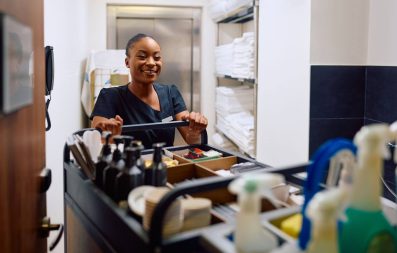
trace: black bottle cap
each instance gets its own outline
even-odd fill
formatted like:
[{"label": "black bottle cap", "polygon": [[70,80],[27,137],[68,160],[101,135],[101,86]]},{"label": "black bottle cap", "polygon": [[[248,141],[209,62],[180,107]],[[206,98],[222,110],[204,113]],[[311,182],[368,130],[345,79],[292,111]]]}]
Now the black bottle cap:
[{"label": "black bottle cap", "polygon": [[110,137],[112,136],[111,132],[109,131],[103,131],[102,134],[102,138],[106,139],[105,140],[105,143],[102,148],[101,155],[103,157],[107,156],[111,154],[111,148],[109,144]]},{"label": "black bottle cap", "polygon": [[124,141],[123,137],[119,135],[120,136],[117,136],[113,137],[113,141],[114,141],[116,145],[116,149],[113,153],[113,158],[112,160],[116,162],[117,161],[119,161],[122,157],[121,150],[120,152],[119,145]]},{"label": "black bottle cap", "polygon": [[162,149],[165,144],[165,143],[161,142],[163,143],[154,143],[152,147],[153,147],[154,151],[153,159],[153,163],[160,163],[162,160]]},{"label": "black bottle cap", "polygon": [[125,148],[126,160],[126,168],[129,168],[133,166],[134,160],[134,153],[136,152],[136,148],[131,147],[127,147]]},{"label": "black bottle cap", "polygon": [[123,135],[122,137],[124,140],[124,148],[129,147],[130,147],[131,143],[134,139],[134,137],[126,135]]}]

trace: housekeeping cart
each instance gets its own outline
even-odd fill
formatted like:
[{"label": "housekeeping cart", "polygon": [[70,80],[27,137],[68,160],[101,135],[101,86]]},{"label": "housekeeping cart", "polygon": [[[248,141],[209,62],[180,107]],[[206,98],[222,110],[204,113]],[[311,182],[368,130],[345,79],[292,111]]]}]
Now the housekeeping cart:
[{"label": "housekeeping cart", "polygon": [[[153,211],[150,228],[147,232],[142,225],[142,218],[126,208],[122,208],[93,182],[83,171],[71,156],[69,146],[65,144],[64,153],[64,198],[65,220],[65,244],[66,252],[235,252],[230,237],[233,230],[233,213],[221,206],[223,204],[235,201],[236,197],[227,191],[228,184],[240,175],[224,177],[218,175],[216,171],[222,169],[228,169],[234,164],[246,162],[251,162],[261,167],[264,172],[272,172],[284,175],[288,183],[300,187],[304,182],[297,174],[305,171],[307,163],[295,166],[282,168],[273,168],[246,157],[211,146],[207,144],[207,133],[203,131],[201,144],[172,147],[167,147],[168,151],[173,153],[175,159],[179,161],[179,165],[168,168],[168,182],[173,188],[162,198]],[[164,238],[162,234],[163,224],[167,209],[177,198],[188,195],[209,198],[213,204],[211,212],[211,225],[201,228],[179,233],[169,237]],[[197,148],[205,151],[212,150],[222,153],[222,157],[211,160],[199,161],[189,160],[180,155],[182,150]],[[132,131],[173,127],[186,126],[188,122],[171,122],[169,123],[159,123],[123,126],[122,130],[125,135]],[[262,216],[266,219],[282,215],[290,215],[299,211],[299,207],[294,208],[271,210],[264,212]],[[272,230],[279,237],[280,243],[290,239],[289,237],[278,233],[276,228]],[[94,129],[83,129],[74,134],[82,135],[86,131]],[[143,150],[142,155],[152,154],[153,150]]]}]

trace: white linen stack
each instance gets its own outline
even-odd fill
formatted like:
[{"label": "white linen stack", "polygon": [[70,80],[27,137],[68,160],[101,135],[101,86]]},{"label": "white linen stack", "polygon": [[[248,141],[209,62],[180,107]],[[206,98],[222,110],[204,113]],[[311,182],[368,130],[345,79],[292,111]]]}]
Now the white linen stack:
[{"label": "white linen stack", "polygon": [[232,77],[250,79],[254,79],[255,77],[254,70],[255,72],[254,56],[255,58],[255,37],[253,32],[245,32],[241,38],[234,39],[233,44],[233,60]]},{"label": "white linen stack", "polygon": [[243,112],[235,113],[227,116],[226,119],[227,122],[230,123],[229,131],[226,135],[234,142],[235,142],[240,149],[249,155],[253,156],[254,152],[254,117],[250,112],[244,111]]},{"label": "white linen stack", "polygon": [[239,11],[239,10],[245,6],[251,6],[253,1],[251,0],[211,0],[208,6],[208,10],[210,15],[214,21],[218,21],[229,16],[234,14]]},{"label": "white linen stack", "polygon": [[214,146],[216,146],[225,150],[230,151],[238,151],[238,147],[233,143],[226,138],[220,134],[218,133],[216,133],[212,135],[212,140],[214,144]]},{"label": "white linen stack", "polygon": [[208,7],[209,13],[213,20],[217,21],[218,20],[225,18],[227,15],[227,1],[225,0],[211,0],[209,3]]},{"label": "white linen stack", "polygon": [[247,32],[242,35],[244,36],[234,39],[233,43],[221,45],[215,48],[215,56],[216,60],[215,65],[216,73],[219,75],[225,75],[230,76],[236,78],[251,79],[255,78],[255,36],[253,32]]},{"label": "white linen stack", "polygon": [[248,86],[239,86],[235,87],[216,87],[216,107],[217,119],[216,128],[231,140],[244,152],[252,156],[254,153],[254,118],[252,113],[253,109],[253,88]]},{"label": "white linen stack", "polygon": [[216,73],[220,75],[226,75],[231,76],[233,67],[233,43],[222,45],[221,45],[215,48],[215,60],[216,58],[215,65]]}]

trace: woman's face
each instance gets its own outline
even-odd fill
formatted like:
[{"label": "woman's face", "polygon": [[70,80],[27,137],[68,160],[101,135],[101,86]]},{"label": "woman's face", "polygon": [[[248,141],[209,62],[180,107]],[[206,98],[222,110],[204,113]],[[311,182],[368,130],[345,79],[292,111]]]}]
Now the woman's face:
[{"label": "woman's face", "polygon": [[161,71],[162,63],[160,48],[159,44],[156,41],[149,37],[145,37],[136,42],[129,50],[129,54],[125,60],[127,68],[130,68],[130,71],[133,82],[146,84],[153,83],[158,77]]}]

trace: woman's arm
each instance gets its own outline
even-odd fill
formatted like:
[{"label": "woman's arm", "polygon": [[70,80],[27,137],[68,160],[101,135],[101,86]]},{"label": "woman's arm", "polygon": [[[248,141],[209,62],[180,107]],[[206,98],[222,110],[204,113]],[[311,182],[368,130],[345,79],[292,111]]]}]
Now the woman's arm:
[{"label": "woman's arm", "polygon": [[185,141],[189,144],[196,144],[200,143],[201,139],[201,132],[207,127],[208,121],[206,117],[200,113],[196,112],[193,112],[183,111],[175,115],[176,120],[179,121],[184,120],[188,120],[189,122],[189,126],[185,127],[178,127],[178,129]]},{"label": "woman's arm", "polygon": [[123,124],[123,119],[118,115],[117,114],[115,118],[111,118],[109,119],[104,117],[98,116],[94,116],[91,125],[91,127],[95,128],[99,128],[105,131],[109,131],[112,132],[113,135],[117,135],[121,134],[121,128]]}]

